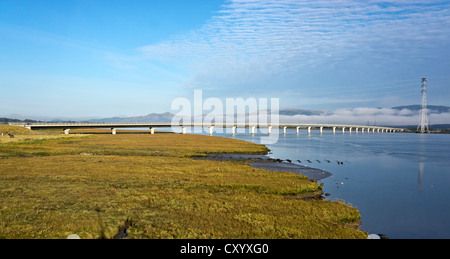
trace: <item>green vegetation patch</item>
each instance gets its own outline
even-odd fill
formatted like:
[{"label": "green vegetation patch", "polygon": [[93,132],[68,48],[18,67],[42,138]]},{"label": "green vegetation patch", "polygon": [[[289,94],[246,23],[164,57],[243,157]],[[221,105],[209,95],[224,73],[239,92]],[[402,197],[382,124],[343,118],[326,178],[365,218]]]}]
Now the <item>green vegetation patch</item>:
[{"label": "green vegetation patch", "polygon": [[190,157],[210,153],[245,153],[262,154],[268,151],[266,147],[242,141],[209,136],[170,134],[142,135],[127,134],[123,135],[99,135],[84,137],[50,139],[43,141],[26,141],[18,143],[0,143],[0,192],[0,238],[65,238],[70,234],[76,233],[82,238],[113,238],[118,232],[118,228],[127,224],[128,238],[366,238],[368,234],[352,226],[359,221],[360,217],[358,210],[343,203],[320,200],[308,201],[299,198],[301,194],[321,191],[322,186],[300,175],[256,169],[246,164],[225,161],[197,160]]}]

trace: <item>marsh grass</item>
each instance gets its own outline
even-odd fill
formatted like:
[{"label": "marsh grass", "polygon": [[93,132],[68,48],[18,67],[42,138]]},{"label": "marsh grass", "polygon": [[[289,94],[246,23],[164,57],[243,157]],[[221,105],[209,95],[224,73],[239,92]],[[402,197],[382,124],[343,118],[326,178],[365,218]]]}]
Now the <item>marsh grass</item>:
[{"label": "marsh grass", "polygon": [[356,209],[343,203],[320,200],[308,201],[297,198],[300,194],[320,191],[322,187],[300,175],[256,169],[246,164],[227,161],[201,160],[191,158],[209,153],[243,153],[262,154],[268,151],[266,147],[243,141],[217,137],[195,135],[165,134],[146,135],[140,134],[119,135],[59,136],[55,138],[27,139],[0,144],[0,230],[0,238],[65,238],[70,234],[76,233],[82,238],[112,238],[117,235],[120,228],[127,224],[127,238],[366,238],[368,234],[350,225],[360,220],[360,214]]}]

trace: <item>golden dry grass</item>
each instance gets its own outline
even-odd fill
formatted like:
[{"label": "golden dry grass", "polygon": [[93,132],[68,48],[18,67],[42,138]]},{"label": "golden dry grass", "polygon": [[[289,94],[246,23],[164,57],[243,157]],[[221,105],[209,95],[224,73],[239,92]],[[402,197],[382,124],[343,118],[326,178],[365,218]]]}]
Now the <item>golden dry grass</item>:
[{"label": "golden dry grass", "polygon": [[32,135],[37,133],[33,131],[23,127],[14,126],[4,125],[0,125],[0,135],[2,133],[7,136],[7,134],[13,134]]},{"label": "golden dry grass", "polygon": [[127,231],[129,238],[366,238],[368,234],[351,226],[360,219],[359,211],[340,202],[322,201],[306,201],[296,198],[299,194],[320,190],[321,186],[299,175],[255,169],[248,165],[223,161],[195,160],[191,157],[210,153],[263,153],[268,150],[263,146],[237,140],[207,136],[174,134],[128,135],[62,136],[56,139],[28,140],[0,144],[0,238],[65,238],[74,232],[84,238],[112,238],[125,222],[132,222]]}]

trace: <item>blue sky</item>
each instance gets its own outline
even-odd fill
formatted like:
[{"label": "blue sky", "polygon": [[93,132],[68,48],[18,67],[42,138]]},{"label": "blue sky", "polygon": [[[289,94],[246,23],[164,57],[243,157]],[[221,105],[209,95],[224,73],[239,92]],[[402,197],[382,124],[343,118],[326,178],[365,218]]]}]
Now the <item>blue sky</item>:
[{"label": "blue sky", "polygon": [[420,80],[424,75],[429,78],[428,103],[438,105],[450,105],[450,1],[426,0],[389,0],[385,1],[329,0],[312,1],[306,0],[155,0],[140,1],[100,0],[39,0],[0,0],[0,116],[19,114],[25,116],[71,117],[75,118],[144,115],[149,113],[170,111],[171,101],[178,97],[192,97],[194,89],[202,89],[204,97],[230,98],[245,97],[280,98],[280,108],[291,108],[329,110],[368,107],[389,107],[420,103]]}]

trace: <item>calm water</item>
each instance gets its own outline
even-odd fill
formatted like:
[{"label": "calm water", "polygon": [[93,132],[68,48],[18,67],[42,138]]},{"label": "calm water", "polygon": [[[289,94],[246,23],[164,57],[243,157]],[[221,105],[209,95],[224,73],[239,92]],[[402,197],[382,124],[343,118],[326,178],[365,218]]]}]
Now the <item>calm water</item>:
[{"label": "calm water", "polygon": [[[362,229],[370,233],[382,234],[392,239],[399,238],[450,238],[450,135],[432,134],[383,133],[346,134],[326,132],[322,135],[314,132],[309,136],[303,131],[298,137],[294,129],[285,136],[280,135],[277,144],[266,145],[272,150],[270,156],[274,158],[289,159],[300,164],[318,168],[331,172],[332,176],[318,181],[324,184],[324,192],[331,194],[327,198],[331,200],[342,200],[358,208],[362,216]],[[257,143],[261,140],[259,135],[252,137],[249,133],[235,136],[235,138]],[[222,134],[216,134],[223,136],[231,136]]]}]

